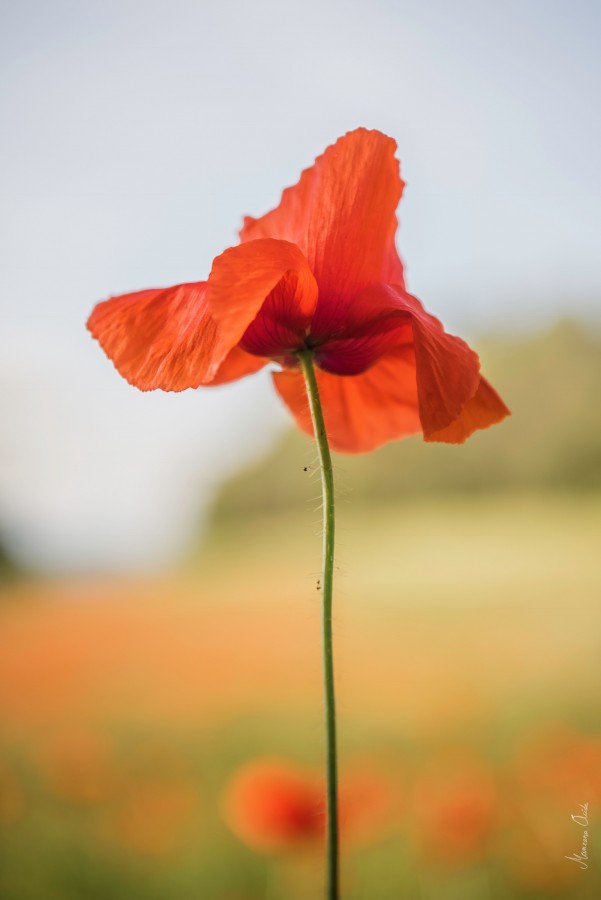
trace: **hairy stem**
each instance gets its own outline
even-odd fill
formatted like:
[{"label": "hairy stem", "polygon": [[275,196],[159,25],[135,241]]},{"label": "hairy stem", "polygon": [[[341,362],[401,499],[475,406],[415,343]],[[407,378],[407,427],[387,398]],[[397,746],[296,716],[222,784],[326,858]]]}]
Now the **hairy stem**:
[{"label": "hairy stem", "polygon": [[323,565],[322,598],[323,672],[324,678],[326,739],[326,760],[327,840],[326,850],[327,858],[327,900],[339,900],[339,861],[337,760],[334,674],[332,628],[332,603],[335,524],[333,468],[311,352],[298,354],[305,381],[320,463],[323,498]]}]

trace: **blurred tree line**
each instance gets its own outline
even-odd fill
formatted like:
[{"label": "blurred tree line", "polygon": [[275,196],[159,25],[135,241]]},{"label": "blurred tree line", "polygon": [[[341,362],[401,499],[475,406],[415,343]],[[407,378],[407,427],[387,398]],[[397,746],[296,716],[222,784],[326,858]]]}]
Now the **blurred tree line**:
[{"label": "blurred tree line", "polygon": [[[473,435],[464,446],[429,444],[416,437],[387,445],[374,453],[358,456],[338,455],[335,462],[340,490],[351,489],[353,502],[387,500],[409,496],[506,489],[531,491],[550,490],[588,491],[601,489],[601,332],[593,326],[564,320],[543,333],[489,338],[473,342],[481,357],[483,371],[512,410],[512,417],[500,425]],[[311,474],[317,463],[311,441],[292,428],[267,459],[231,480],[221,492],[216,507],[217,516],[293,506],[307,498],[306,466]],[[316,481],[315,496],[320,492]]]}]

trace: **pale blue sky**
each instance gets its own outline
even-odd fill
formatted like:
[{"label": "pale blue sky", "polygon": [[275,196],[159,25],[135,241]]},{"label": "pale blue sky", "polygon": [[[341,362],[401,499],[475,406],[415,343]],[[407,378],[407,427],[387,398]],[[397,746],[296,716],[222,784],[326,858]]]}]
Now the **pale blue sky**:
[{"label": "pale blue sky", "polygon": [[[450,327],[471,335],[488,328],[532,328],[561,314],[599,315],[601,294],[600,62],[601,4],[574,0],[487,0],[364,2],[259,0],[98,2],[15,2],[3,4],[0,42],[2,157],[0,176],[2,262],[0,280],[2,380],[11,383],[15,359],[30,387],[3,400],[14,447],[44,446],[35,412],[50,397],[72,410],[50,424],[57,458],[67,443],[80,462],[58,475],[41,450],[24,466],[22,449],[0,462],[0,487],[10,484],[8,531],[20,515],[21,544],[33,528],[60,537],[62,559],[110,560],[110,524],[103,526],[108,548],[103,556],[98,530],[81,522],[111,516],[102,504],[116,475],[129,508],[161,505],[148,496],[191,431],[207,436],[195,444],[200,466],[215,458],[208,446],[241,440],[239,410],[256,402],[255,433],[285,422],[266,379],[222,391],[218,402],[205,393],[178,398],[144,397],[121,382],[82,329],[91,305],[112,293],[205,278],[213,257],[233,242],[243,213],[262,214],[326,145],[357,124],[379,128],[397,138],[407,190],[400,211],[399,248],[407,266],[409,288]],[[43,528],[31,483],[31,472],[51,481]],[[70,490],[75,504],[63,537],[58,525]],[[174,435],[156,434],[163,416]],[[204,491],[217,477],[211,468]]]},{"label": "pale blue sky", "polygon": [[600,4],[585,2],[443,2],[362,3],[358,2],[204,2],[28,3],[9,4],[2,31],[3,199],[11,211],[2,240],[9,257],[2,276],[3,302],[17,321],[35,315],[72,327],[98,297],[124,289],[205,277],[213,256],[232,241],[243,213],[267,210],[312,158],[341,133],[360,124],[378,127],[396,137],[408,189],[401,210],[400,250],[407,263],[411,288],[431,307],[473,329],[515,312],[536,320],[561,308],[585,310],[597,301],[601,279],[601,256],[598,251],[601,178],[599,172]]}]

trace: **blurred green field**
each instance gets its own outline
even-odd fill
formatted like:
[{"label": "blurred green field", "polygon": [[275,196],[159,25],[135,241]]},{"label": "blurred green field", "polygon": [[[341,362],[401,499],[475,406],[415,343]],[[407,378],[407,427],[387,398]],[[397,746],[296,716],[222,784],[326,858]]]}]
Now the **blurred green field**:
[{"label": "blurred green field", "polygon": [[[223,817],[223,794],[234,773],[250,760],[273,756],[319,771],[322,755],[319,605],[319,512],[314,501],[303,502],[295,515],[285,508],[261,515],[218,515],[201,551],[191,553],[185,570],[168,579],[147,581],[16,581],[3,588],[0,634],[0,897],[4,900],[102,900],[108,897],[224,900],[315,900],[321,891],[321,850],[314,845],[261,855],[237,838]],[[601,887],[601,752],[599,707],[601,562],[598,549],[601,497],[563,494],[482,494],[377,505],[356,501],[341,487],[335,625],[343,783],[357,767],[372,774],[391,802],[360,844],[350,844],[344,855],[345,899],[424,900],[560,897],[568,899],[599,897]],[[570,861],[582,831],[571,819],[584,801],[590,803],[589,869]],[[319,493],[309,474],[308,495]]]}]

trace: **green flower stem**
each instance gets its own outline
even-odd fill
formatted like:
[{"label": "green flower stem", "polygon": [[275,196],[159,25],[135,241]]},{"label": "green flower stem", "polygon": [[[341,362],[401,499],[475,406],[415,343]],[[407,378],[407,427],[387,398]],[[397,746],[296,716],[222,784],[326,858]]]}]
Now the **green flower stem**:
[{"label": "green flower stem", "polygon": [[323,661],[325,700],[326,747],[327,847],[327,900],[339,900],[339,861],[337,759],[334,672],[332,632],[332,603],[335,524],[333,468],[311,351],[298,354],[305,381],[320,463],[323,498],[323,577],[322,586],[323,618]]}]

